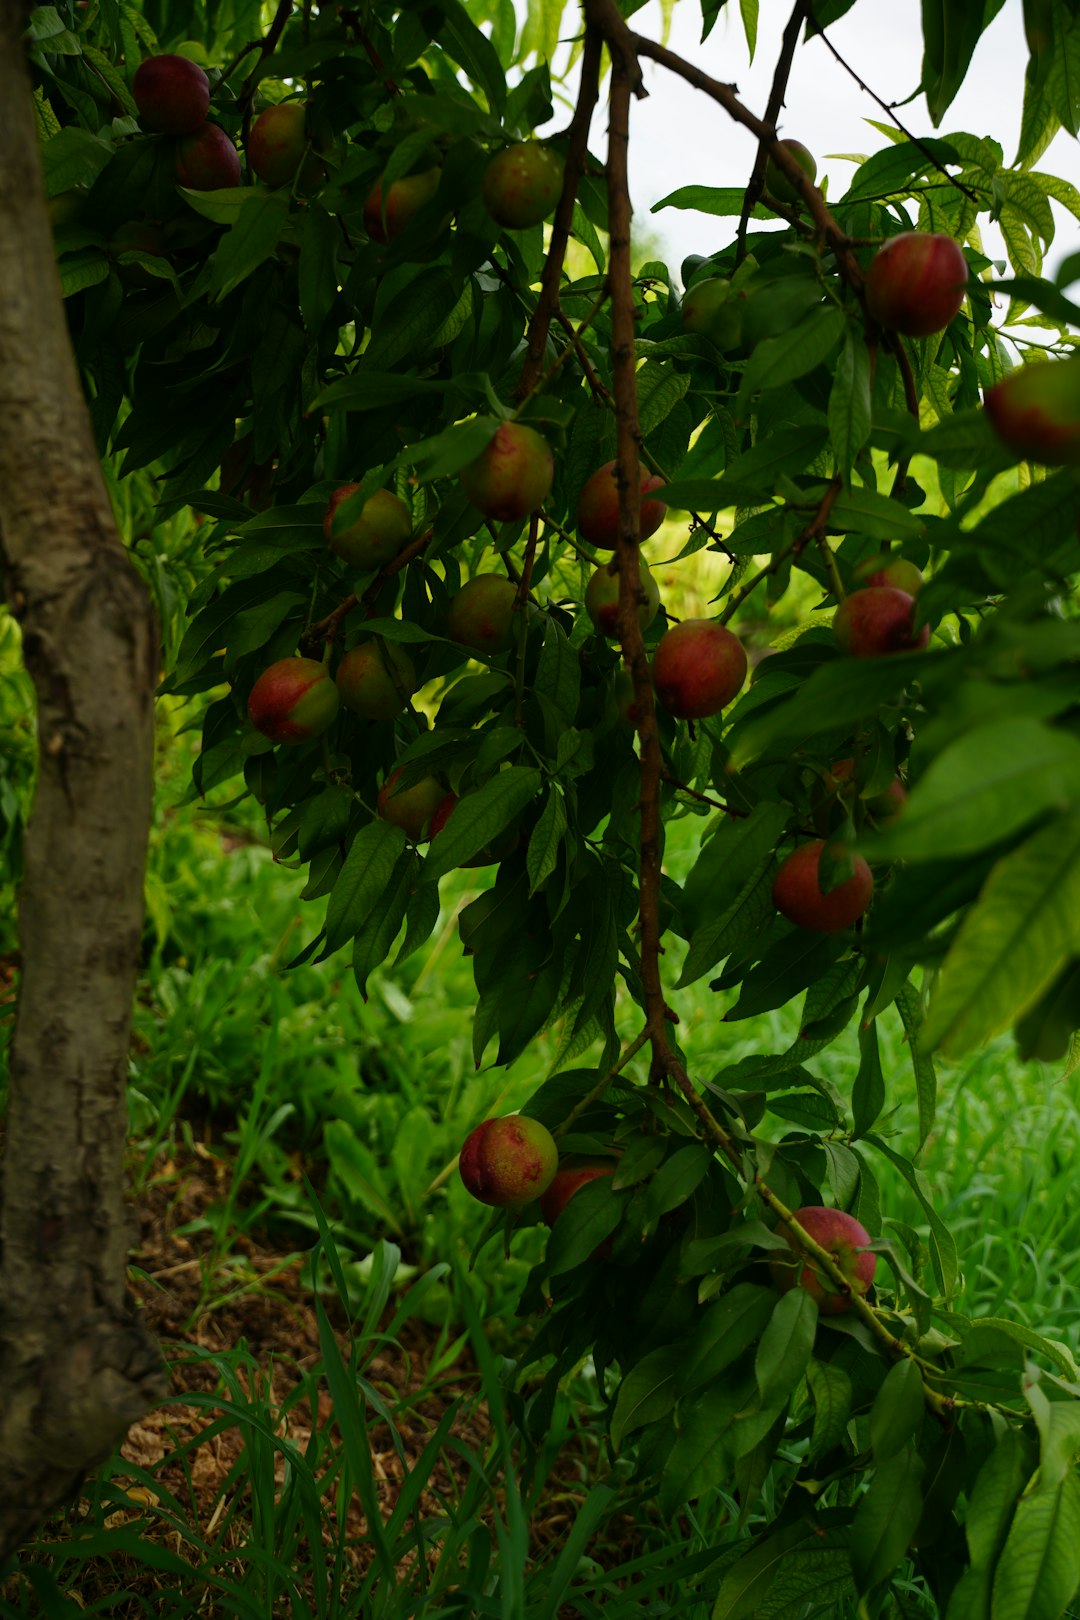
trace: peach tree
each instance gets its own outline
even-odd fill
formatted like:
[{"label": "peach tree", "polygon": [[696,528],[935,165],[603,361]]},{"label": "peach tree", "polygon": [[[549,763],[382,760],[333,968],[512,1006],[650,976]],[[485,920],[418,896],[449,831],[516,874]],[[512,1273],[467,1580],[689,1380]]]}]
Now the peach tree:
[{"label": "peach tree", "polygon": [[[1025,0],[1024,131],[1014,157],[982,130],[915,138],[893,125],[837,196],[818,189],[813,157],[776,127],[802,45],[852,9],[853,0],[794,0],[767,107],[744,105],[709,40],[724,0],[704,0],[700,63],[638,33],[614,0],[584,0],[581,16],[537,7],[522,37],[508,3],[447,0],[273,11],[92,0],[34,9],[27,36],[44,177],[69,328],[98,450],[115,480],[148,468],[158,482],[158,518],[198,513],[203,564],[163,689],[206,704],[195,790],[255,796],[277,858],[304,864],[312,930],[298,961],[349,950],[357,983],[424,946],[438,919],[440,878],[478,862],[493,876],[459,921],[475,973],[474,1060],[486,1072],[512,1063],[543,1030],[556,1030],[558,1064],[524,1111],[559,1143],[548,1244],[521,1303],[537,1324],[515,1408],[524,1437],[544,1435],[560,1379],[588,1354],[610,1399],[610,1437],[668,1513],[719,1485],[748,1533],[717,1565],[717,1616],[797,1616],[825,1598],[882,1614],[912,1572],[948,1620],[1061,1616],[1078,1581],[1080,1376],[1068,1346],[1019,1322],[969,1318],[957,1302],[964,1262],[917,1163],[935,1122],[935,1052],[954,1058],[1011,1029],[1021,1055],[1073,1067],[1080,1056],[1080,631],[1071,596],[1080,568],[1080,358],[1072,358],[1080,255],[1043,276],[1058,206],[1080,219],[1078,192],[1036,164],[1059,126],[1077,134],[1080,10]],[[664,203],[731,220],[730,244],[679,269],[632,256],[633,109],[648,61],[759,142],[745,186],[676,188]],[[797,1035],[787,1049],[704,1063],[678,1018],[680,989],[707,978],[727,1025],[802,1000]],[[938,130],[999,5],[926,0],[922,94]],[[703,552],[725,564],[710,618],[674,622],[638,554],[667,516],[680,524],[677,567],[689,581]],[[925,1218],[919,1231],[889,1216],[874,1171],[885,1163],[906,1180]],[[665,828],[694,819],[700,852],[683,883],[664,872]],[[554,134],[551,65],[559,29],[572,34],[569,121]],[[885,1072],[878,1028],[901,1019],[911,1068]],[[860,1055],[850,1091],[830,1079],[829,1052],[845,1045]],[[899,1142],[885,1115],[913,1095],[918,1130]],[[794,634],[766,628],[789,602],[809,603]],[[132,551],[166,611],[150,545]],[[492,1224],[540,1218],[508,1196]]]}]

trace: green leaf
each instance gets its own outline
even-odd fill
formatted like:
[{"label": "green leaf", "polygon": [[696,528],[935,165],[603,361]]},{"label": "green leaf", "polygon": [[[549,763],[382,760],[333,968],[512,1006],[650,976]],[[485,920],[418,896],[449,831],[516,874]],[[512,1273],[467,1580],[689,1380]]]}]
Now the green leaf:
[{"label": "green leaf", "polygon": [[922,1375],[917,1364],[908,1357],[902,1357],[888,1372],[874,1400],[869,1419],[871,1444],[876,1464],[882,1464],[912,1441],[917,1443],[922,1425],[924,1406]]},{"label": "green leaf", "polygon": [[1005,1541],[1007,1530],[1025,1479],[1023,1438],[1017,1429],[1006,1429],[980,1470],[973,1489],[969,1493],[969,1506],[965,1529],[972,1567],[986,1571],[991,1570]]},{"label": "green leaf", "polygon": [[851,1411],[853,1391],[850,1378],[843,1368],[833,1363],[811,1359],[806,1370],[807,1383],[814,1405],[814,1420],[809,1449],[809,1457],[819,1457],[826,1454],[839,1444],[845,1434]]},{"label": "green leaf", "polygon": [[354,838],[329,900],[326,919],[327,953],[333,952],[362,928],[389,882],[407,841],[402,829],[380,818],[361,829]]},{"label": "green leaf", "polygon": [[865,1139],[894,1164],[914,1192],[926,1216],[930,1231],[930,1252],[938,1288],[947,1300],[952,1294],[958,1272],[958,1260],[955,1239],[934,1208],[930,1199],[925,1178],[909,1161],[890,1147],[879,1137],[871,1135]]},{"label": "green leaf", "polygon": [[744,1369],[681,1408],[682,1429],[667,1459],[661,1480],[660,1501],[662,1511],[668,1513],[729,1477],[733,1461],[727,1441],[737,1414],[753,1395],[755,1386],[749,1369]]},{"label": "green leaf", "polygon": [[975,48],[985,28],[1004,0],[922,0],[922,18],[924,50],[921,88],[924,92],[932,123],[937,127],[965,78]]},{"label": "green leaf", "polygon": [[755,1360],[755,1371],[761,1408],[773,1409],[788,1397],[803,1375],[811,1356],[818,1322],[818,1310],[816,1302],[805,1288],[796,1287],[782,1295],[762,1336]]},{"label": "green leaf", "polygon": [[236,220],[218,245],[208,265],[208,287],[222,297],[245,280],[274,252],[288,215],[288,196],[279,192],[248,192]]},{"label": "green leaf", "polygon": [[891,1574],[907,1550],[922,1510],[921,1481],[925,1465],[913,1446],[908,1445],[877,1468],[868,1490],[858,1503],[851,1529],[851,1558],[856,1584],[861,1593],[867,1593]]},{"label": "green leaf", "polygon": [[829,516],[829,527],[840,532],[852,532],[862,534],[873,540],[901,540],[919,538],[925,526],[923,520],[896,501],[867,488],[859,486],[838,497]]},{"label": "green leaf", "polygon": [[711,1384],[731,1365],[762,1332],[770,1319],[776,1302],[775,1292],[770,1288],[743,1282],[735,1285],[716,1303],[705,1309],[691,1334],[687,1336],[687,1346],[684,1357],[684,1377],[687,1392]]},{"label": "green leaf", "polygon": [[724,1017],[730,1021],[752,1017],[784,1005],[827,971],[846,948],[845,942],[836,936],[815,934],[807,930],[794,929],[764,953],[760,961],[744,976],[738,1000]]},{"label": "green leaf", "polygon": [[870,369],[869,351],[865,342],[848,330],[836,365],[828,406],[829,429],[839,471],[847,482],[858,453],[869,438],[871,426]]},{"label": "green leaf", "polygon": [[943,749],[920,778],[895,822],[863,843],[867,858],[920,860],[972,854],[1005,839],[1050,810],[1069,810],[1080,797],[1080,741],[1068,733],[1026,717],[973,727]]},{"label": "green leaf", "polygon": [[616,1450],[620,1450],[624,1437],[634,1430],[664,1416],[673,1409],[683,1390],[682,1374],[686,1352],[682,1342],[663,1345],[646,1355],[622,1379],[611,1423],[611,1441]]},{"label": "green leaf", "polygon": [[400,855],[387,883],[354,939],[352,967],[360,994],[366,1001],[368,977],[385,964],[405,917],[409,899],[416,885],[418,860],[414,849],[405,849]]},{"label": "green leaf", "polygon": [[459,801],[450,820],[430,848],[423,865],[422,880],[426,883],[434,882],[485,849],[538,794],[542,780],[541,773],[533,767],[510,766]]},{"label": "green leaf", "polygon": [[782,387],[805,375],[827,360],[845,334],[848,320],[843,310],[831,304],[814,311],[787,332],[760,342],[752,352],[741,382],[738,396],[741,407],[754,391]]},{"label": "green leaf", "polygon": [[485,93],[491,110],[498,114],[505,103],[507,87],[506,73],[492,44],[471,19],[459,0],[438,0],[438,7],[443,11],[443,23],[438,31],[439,41],[449,55]]},{"label": "green leaf", "polygon": [[769,1598],[777,1576],[787,1569],[794,1550],[817,1539],[818,1531],[812,1519],[802,1518],[776,1532],[763,1537],[753,1549],[726,1571],[712,1613],[712,1620],[749,1620],[766,1612],[765,1601]]},{"label": "green leaf", "polygon": [[530,836],[527,855],[527,869],[531,894],[541,888],[556,866],[560,846],[567,827],[567,818],[564,798],[553,785],[549,790],[543,811]]},{"label": "green leaf", "polygon": [[935,983],[923,1037],[926,1048],[940,1046],[953,1057],[972,1049],[1011,1024],[1038,1000],[1069,958],[1080,953],[1080,813],[1053,821],[996,864],[976,901],[965,916]]},{"label": "green leaf", "polygon": [[880,1114],[885,1102],[885,1088],[880,1056],[876,1018],[859,1031],[860,1064],[852,1089],[853,1138],[865,1136]]},{"label": "green leaf", "polygon": [[615,1229],[622,1219],[628,1194],[613,1191],[610,1177],[601,1177],[580,1187],[559,1215],[548,1239],[544,1262],[545,1271],[551,1277],[578,1266],[590,1258],[596,1249]]},{"label": "green leaf", "polygon": [[1021,1497],[993,1577],[992,1620],[1060,1620],[1080,1584],[1080,1478],[1071,1470],[1052,1489],[1041,1488]]},{"label": "green leaf", "polygon": [[787,807],[766,799],[745,818],[727,818],[703,847],[685,882],[683,901],[684,921],[692,931],[690,947],[677,988],[693,983],[754,928],[773,910],[766,889],[755,904],[754,896],[764,874],[769,870],[776,845],[789,819]]},{"label": "green leaf", "polygon": [[534,691],[548,700],[567,728],[572,725],[577,711],[580,689],[580,666],[577,652],[570,644],[565,634],[554,620],[549,620],[544,628],[544,640],[533,685]]},{"label": "green leaf", "polygon": [[919,993],[909,980],[896,995],[895,1004],[902,1020],[911,1057],[916,1084],[919,1126],[918,1151],[922,1148],[932,1129],[936,1113],[937,1085],[935,1066],[922,1040],[922,1002]]},{"label": "green leaf", "polygon": [[[693,210],[716,216],[741,216],[745,194],[744,187],[712,188],[702,185],[691,185],[679,188],[653,205],[650,211],[654,213],[668,207]],[[775,218],[772,212],[757,204],[750,215],[752,219],[762,220]]]},{"label": "green leaf", "polygon": [[850,187],[840,200],[844,203],[873,199],[883,199],[907,191],[911,180],[935,169],[931,160],[934,156],[942,163],[959,163],[959,156],[950,142],[927,138],[917,144],[905,140],[873,154],[856,169]]}]

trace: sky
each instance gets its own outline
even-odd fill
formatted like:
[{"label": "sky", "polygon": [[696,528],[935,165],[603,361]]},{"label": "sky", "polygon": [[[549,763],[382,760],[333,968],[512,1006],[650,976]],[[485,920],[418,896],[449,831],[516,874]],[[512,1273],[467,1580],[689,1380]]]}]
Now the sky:
[{"label": "sky", "polygon": [[[681,185],[745,186],[754,160],[756,143],[713,102],[658,65],[642,63],[649,97],[633,103],[631,114],[630,180],[637,226],[661,233],[668,262],[676,269],[688,253],[709,254],[731,241],[736,221],[683,210],[649,211],[655,202]],[[831,194],[838,197],[846,188],[855,167],[836,153],[869,153],[885,146],[886,138],[865,121],[887,116],[836,62],[819,39],[797,48],[779,133],[801,140],[818,159],[818,181],[827,174]],[[1009,0],[981,40],[963,87],[935,132],[921,96],[896,112],[913,134],[947,136],[952,129],[992,136],[1003,145],[1006,164],[1016,157],[1027,53],[1022,24],[1022,0]],[[668,46],[714,77],[737,85],[742,101],[758,115],[764,112],[790,0],[761,0],[756,59],[750,64],[737,0],[728,0],[708,40],[701,45],[700,0],[677,0]],[[885,102],[904,101],[920,82],[922,48],[919,0],[864,0],[827,31],[832,42],[859,75]],[[1080,185],[1080,142],[1061,131],[1036,166]],[[1046,258],[1046,274],[1067,254],[1080,248],[1080,222],[1054,203],[1058,234]],[[652,0],[630,20],[635,32],[662,38],[660,4]],[[982,217],[987,251],[1004,257],[1001,240]],[[590,143],[594,151],[604,152],[606,133],[598,113]],[[560,108],[552,127],[565,127],[566,111]]]}]

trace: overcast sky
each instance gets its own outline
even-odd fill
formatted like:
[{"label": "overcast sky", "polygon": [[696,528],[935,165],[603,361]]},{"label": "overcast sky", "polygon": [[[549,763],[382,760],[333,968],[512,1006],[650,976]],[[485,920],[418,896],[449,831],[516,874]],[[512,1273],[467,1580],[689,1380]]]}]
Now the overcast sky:
[{"label": "overcast sky", "polygon": [[[674,269],[688,253],[708,254],[731,241],[736,221],[671,208],[651,215],[651,205],[680,185],[745,186],[756,153],[753,138],[730,121],[719,107],[657,64],[642,63],[650,97],[633,103],[631,115],[631,187],[637,225],[659,231]],[[872,152],[887,142],[866,120],[887,118],[816,39],[798,47],[780,125],[781,134],[800,139],[817,156],[819,181],[827,174],[832,196],[840,196],[854,171],[852,163],[832,154]],[[1009,0],[980,42],[964,85],[935,133],[921,96],[897,112],[913,134],[946,136],[955,129],[993,137],[1003,145],[1006,164],[1016,157],[1027,53],[1022,25],[1022,0]],[[702,46],[699,0],[677,0],[668,44],[716,78],[735,83],[744,102],[754,113],[764,113],[790,0],[761,0],[757,52],[750,65],[737,0],[728,0],[709,39]],[[864,0],[828,30],[829,38],[862,79],[886,102],[905,100],[920,82],[922,49],[919,0]],[[1036,165],[1080,185],[1080,149],[1076,140],[1062,131]],[[1045,262],[1050,274],[1061,257],[1080,248],[1080,223],[1055,203],[1058,234]],[[658,0],[652,0],[631,19],[634,30],[660,39],[662,27]],[[598,114],[590,142],[596,152],[606,149],[606,131]],[[1001,253],[1000,238],[987,231],[982,218],[988,252]],[[565,110],[561,110],[554,125],[565,128]]]}]

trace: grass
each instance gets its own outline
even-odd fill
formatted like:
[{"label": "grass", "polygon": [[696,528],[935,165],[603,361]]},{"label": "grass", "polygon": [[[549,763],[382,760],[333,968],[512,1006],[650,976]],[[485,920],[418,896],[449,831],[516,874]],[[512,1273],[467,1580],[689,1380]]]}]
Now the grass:
[{"label": "grass", "polygon": [[[210,812],[184,803],[189,748],[167,735],[148,879],[150,908],[131,1059],[132,1171],[136,1197],[168,1204],[165,1235],[132,1276],[149,1309],[169,1293],[163,1336],[179,1388],[152,1457],[115,1456],[0,1584],[0,1617],[191,1615],[373,1617],[420,1614],[515,1617],[708,1615],[732,1537],[729,1500],[713,1491],[674,1525],[662,1524],[602,1445],[602,1406],[587,1364],[563,1384],[545,1443],[523,1471],[509,1424],[503,1362],[523,1332],[513,1315],[519,1288],[544,1238],[528,1226],[467,1264],[485,1221],[452,1170],[464,1134],[490,1110],[518,1107],[550,1069],[558,1040],[547,1031],[508,1072],[476,1074],[470,1052],[471,969],[456,944],[456,915],[485,874],[458,874],[444,884],[444,913],[429,948],[399,968],[375,974],[366,1004],[342,959],[282,971],[318,923],[299,897],[303,878],[272,861],[251,811]],[[940,1077],[937,1122],[920,1159],[940,1213],[957,1235],[963,1273],[962,1311],[1013,1316],[1080,1352],[1075,1306],[1080,1270],[1071,1170],[1080,1142],[1077,1081],[1018,1061],[1003,1041]],[[676,997],[696,1071],[708,1077],[748,1053],[786,1048],[798,1030],[798,1007],[733,1024],[704,980]],[[910,1150],[917,1120],[911,1064],[898,1018],[886,1016],[882,1053],[889,1096],[884,1132]],[[925,1232],[925,1217],[907,1184],[884,1159],[878,1167],[884,1209]],[[812,1064],[846,1097],[858,1063],[851,1032]],[[303,1318],[314,1331],[288,1351],[268,1350],[257,1325]],[[691,860],[699,823],[690,819],[671,828],[667,860],[677,875]],[[205,1197],[185,1204],[195,1166],[205,1178]]]}]

